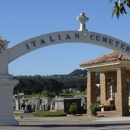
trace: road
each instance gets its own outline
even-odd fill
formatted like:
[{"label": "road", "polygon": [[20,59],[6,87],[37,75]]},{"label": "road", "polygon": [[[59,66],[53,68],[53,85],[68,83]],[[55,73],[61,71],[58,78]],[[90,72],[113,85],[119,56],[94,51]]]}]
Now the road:
[{"label": "road", "polygon": [[18,115],[16,118],[19,122],[19,126],[0,126],[0,130],[116,130],[114,129],[121,130],[126,130],[130,129],[130,117],[94,117],[80,116],[76,116],[58,117],[39,117],[25,116],[22,118],[21,119]]}]

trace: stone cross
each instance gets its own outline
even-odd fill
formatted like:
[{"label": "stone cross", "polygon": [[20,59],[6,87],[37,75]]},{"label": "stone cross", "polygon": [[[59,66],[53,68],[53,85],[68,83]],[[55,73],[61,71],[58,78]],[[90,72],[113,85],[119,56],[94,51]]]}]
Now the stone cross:
[{"label": "stone cross", "polygon": [[80,23],[80,27],[79,31],[88,31],[86,28],[85,22],[86,23],[89,19],[89,18],[85,16],[85,13],[81,13],[77,18],[77,19]]}]

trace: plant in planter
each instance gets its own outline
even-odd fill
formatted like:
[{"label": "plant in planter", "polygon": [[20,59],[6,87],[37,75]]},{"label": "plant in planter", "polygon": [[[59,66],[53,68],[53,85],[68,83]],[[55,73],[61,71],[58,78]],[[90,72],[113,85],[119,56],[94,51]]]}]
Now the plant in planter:
[{"label": "plant in planter", "polygon": [[96,115],[96,113],[99,109],[100,111],[99,103],[92,103],[90,106],[91,114]]},{"label": "plant in planter", "polygon": [[68,113],[72,114],[76,114],[78,109],[77,104],[76,103],[72,103],[69,108]]}]

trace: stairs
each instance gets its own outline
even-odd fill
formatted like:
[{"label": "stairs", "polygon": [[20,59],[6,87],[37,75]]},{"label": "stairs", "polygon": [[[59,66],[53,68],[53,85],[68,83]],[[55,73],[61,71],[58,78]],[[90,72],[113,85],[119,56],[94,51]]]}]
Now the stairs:
[{"label": "stairs", "polygon": [[97,116],[100,117],[113,117],[117,116],[116,111],[97,111]]}]

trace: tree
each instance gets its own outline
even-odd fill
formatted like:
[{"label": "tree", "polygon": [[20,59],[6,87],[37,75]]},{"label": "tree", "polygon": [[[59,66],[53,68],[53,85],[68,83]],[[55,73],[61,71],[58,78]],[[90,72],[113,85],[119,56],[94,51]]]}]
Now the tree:
[{"label": "tree", "polygon": [[[117,0],[115,3],[114,1],[115,5],[112,12],[112,18],[115,14],[118,19],[120,18],[120,15],[127,14],[126,9],[126,7],[129,7],[130,9],[130,0]],[[114,0],[110,0],[110,4],[112,1]]]},{"label": "tree", "polygon": [[44,91],[46,92],[47,96],[51,97],[55,95],[57,95],[57,97],[62,89],[63,89],[64,85],[63,83],[59,82],[56,80],[52,79],[48,79],[47,82],[46,87],[45,85]]}]

